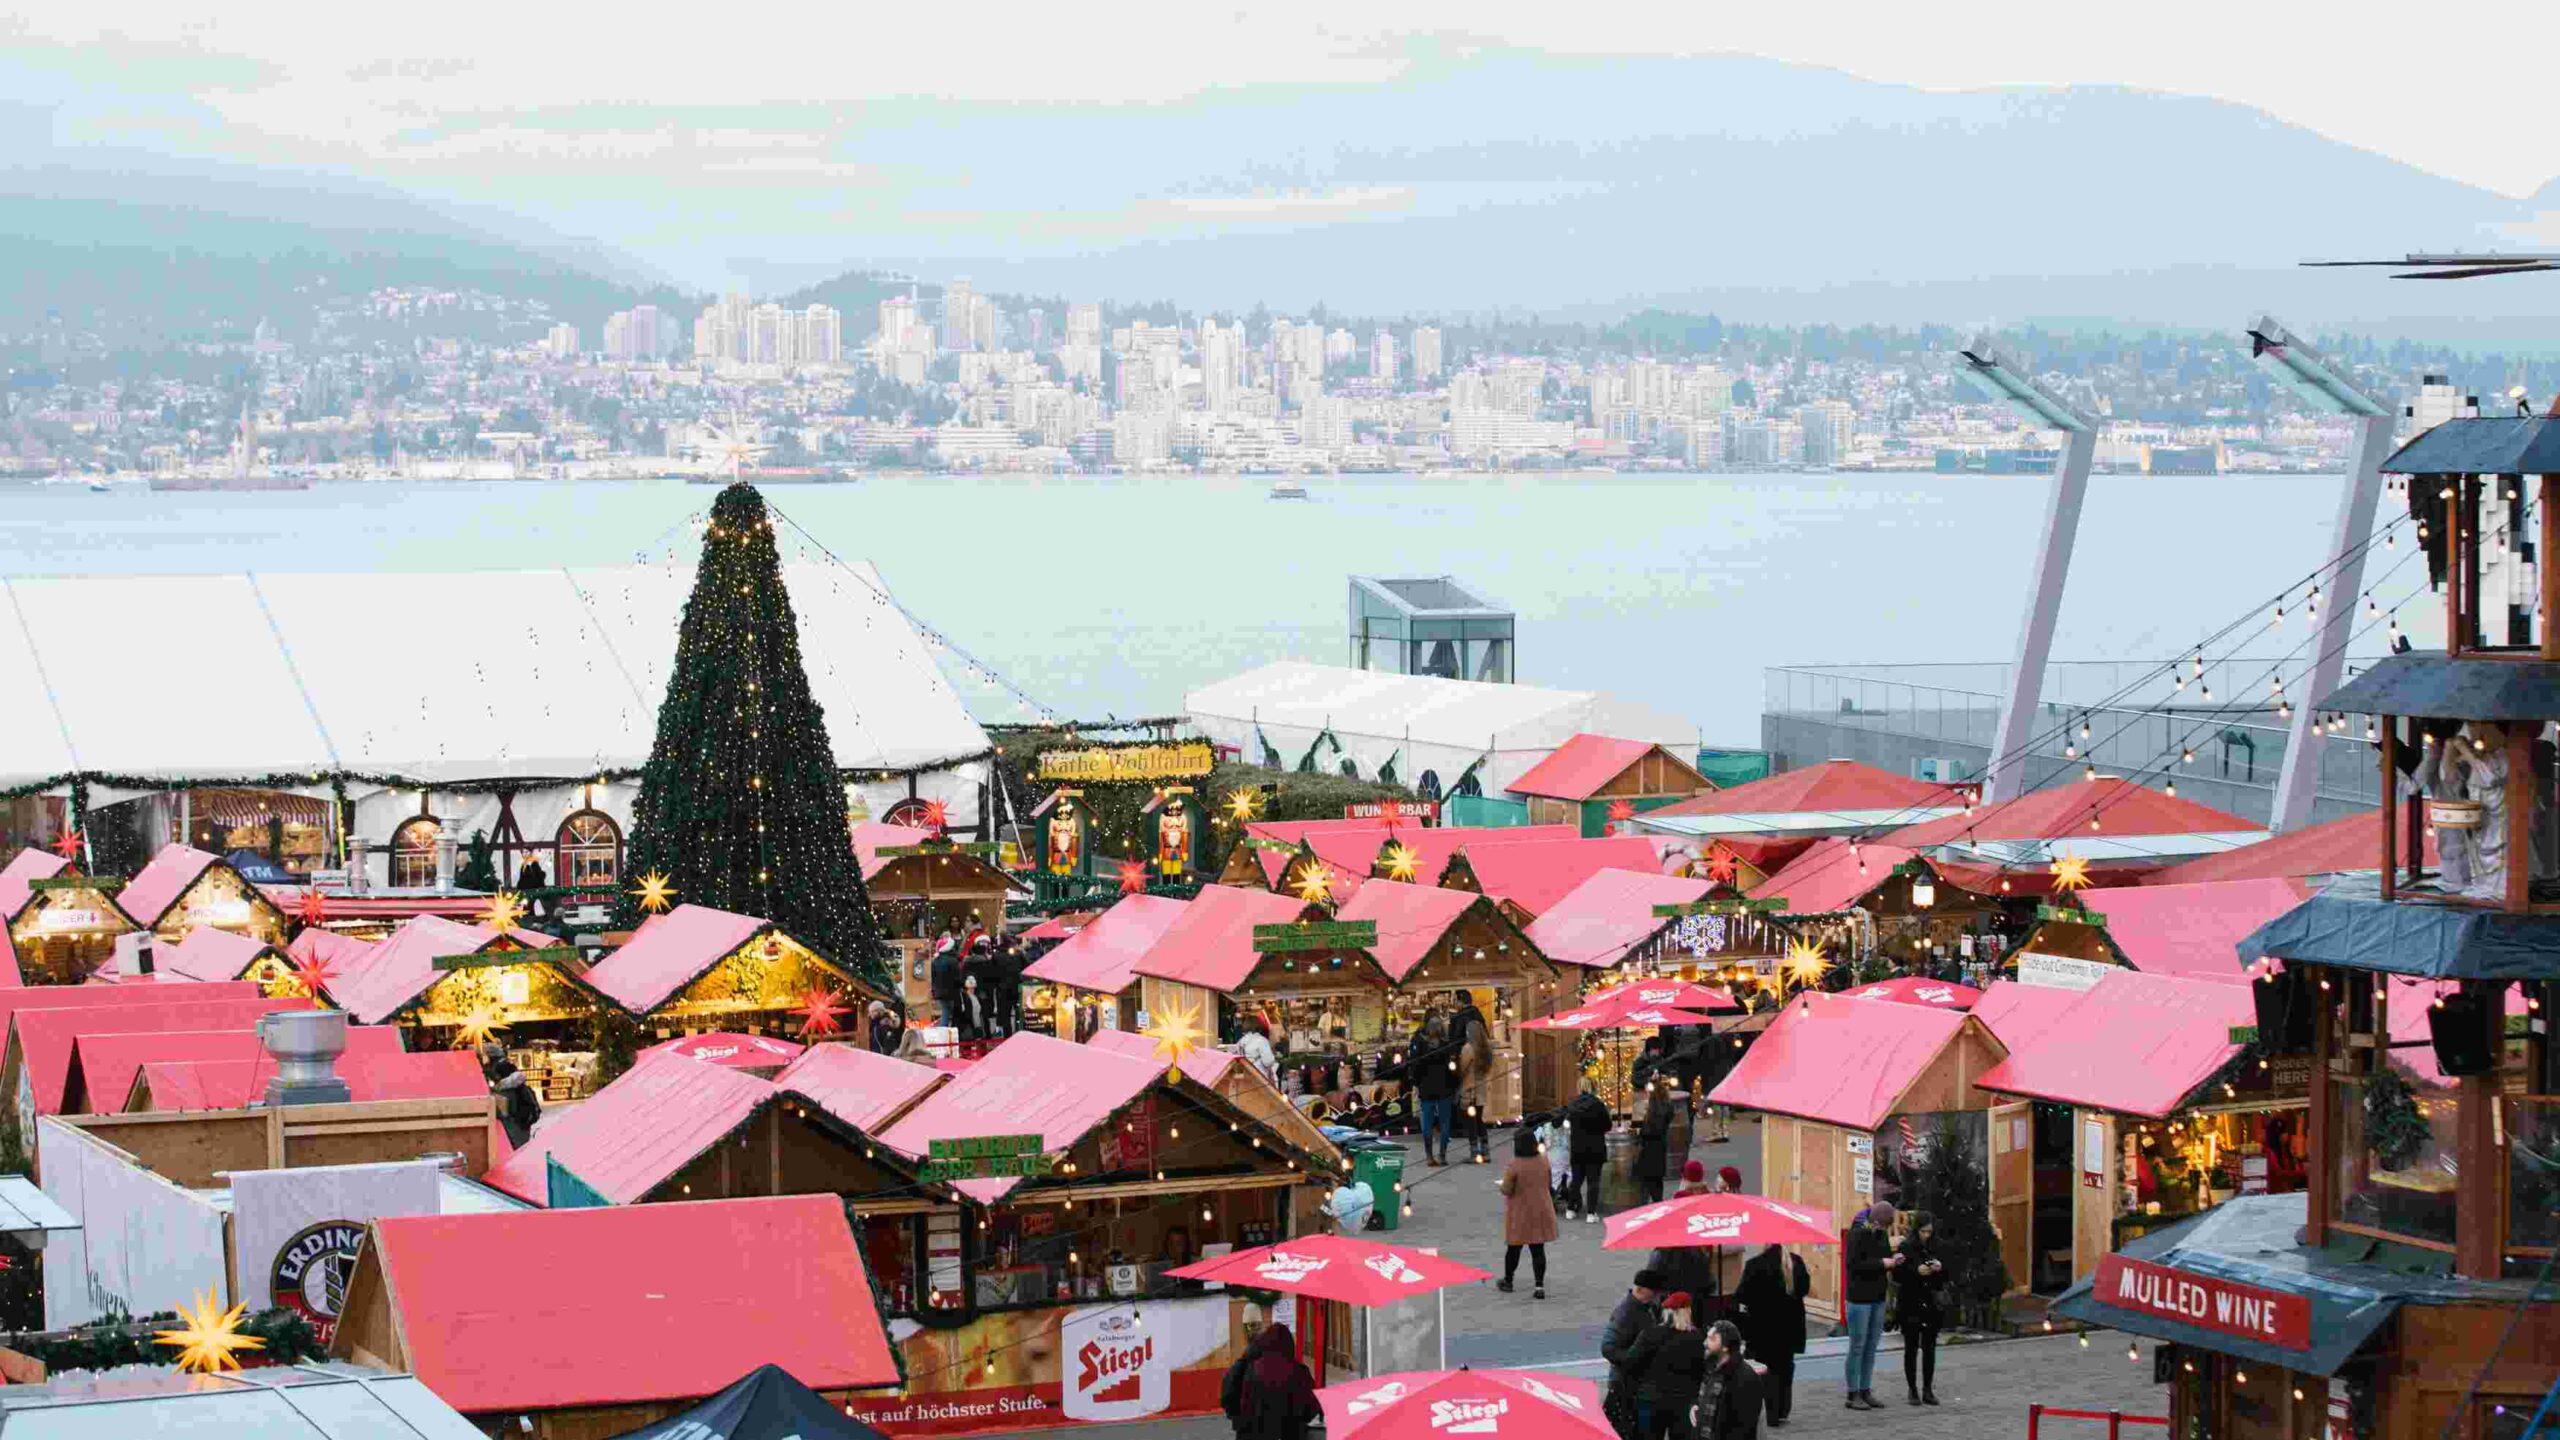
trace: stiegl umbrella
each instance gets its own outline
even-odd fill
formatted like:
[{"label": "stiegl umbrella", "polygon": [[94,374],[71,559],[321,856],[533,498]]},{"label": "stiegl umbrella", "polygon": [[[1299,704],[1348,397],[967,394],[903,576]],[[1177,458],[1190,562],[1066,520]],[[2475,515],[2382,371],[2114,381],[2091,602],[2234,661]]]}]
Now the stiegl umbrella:
[{"label": "stiegl umbrella", "polygon": [[1634,1208],[1607,1219],[1604,1249],[1643,1249],[1765,1244],[1822,1245],[1839,1243],[1829,1211],[1793,1206],[1759,1196],[1730,1193],[1680,1197]]},{"label": "stiegl umbrella", "polygon": [[1702,1012],[1740,1012],[1743,1008],[1727,987],[1705,985],[1675,977],[1630,982],[1589,997],[1585,1004],[1596,1005],[1623,1001],[1632,1005]]},{"label": "stiegl umbrella", "polygon": [[1331,1386],[1317,1391],[1329,1440],[1441,1440],[1445,1437],[1536,1440],[1616,1440],[1615,1431],[1603,1414],[1600,1395],[1594,1383],[1546,1372],[1494,1369],[1404,1372]]},{"label": "stiegl umbrella", "polygon": [[1417,1249],[1328,1234],[1263,1246],[1198,1261],[1166,1272],[1170,1277],[1296,1294],[1366,1306],[1384,1305],[1457,1284],[1491,1278],[1488,1272]]}]

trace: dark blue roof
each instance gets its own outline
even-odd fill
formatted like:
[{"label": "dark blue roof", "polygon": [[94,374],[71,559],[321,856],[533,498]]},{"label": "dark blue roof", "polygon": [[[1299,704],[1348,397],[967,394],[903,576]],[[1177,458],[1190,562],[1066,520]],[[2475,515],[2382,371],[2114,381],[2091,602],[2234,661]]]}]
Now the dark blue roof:
[{"label": "dark blue roof", "polygon": [[2439,651],[2413,651],[2385,657],[2322,699],[2318,708],[2346,713],[2490,721],[2538,721],[2560,718],[2560,663],[2522,658],[2450,657]]},{"label": "dark blue roof", "polygon": [[2511,914],[2467,906],[2380,900],[2374,878],[2346,879],[2265,924],[2238,944],[2238,958],[2243,965],[2271,955],[2290,963],[2313,963],[2424,978],[2499,980],[2560,979],[2560,916]]},{"label": "dark blue roof", "polygon": [[2560,474],[2560,420],[2537,416],[2458,418],[2444,421],[2411,440],[2381,465],[2385,473],[2411,475]]}]

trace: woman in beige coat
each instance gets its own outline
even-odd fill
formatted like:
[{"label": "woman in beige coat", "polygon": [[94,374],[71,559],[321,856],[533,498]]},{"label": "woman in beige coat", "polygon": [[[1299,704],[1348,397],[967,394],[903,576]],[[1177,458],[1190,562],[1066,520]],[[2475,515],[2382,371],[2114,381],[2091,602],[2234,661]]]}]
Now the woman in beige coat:
[{"label": "woman in beige coat", "polygon": [[1515,1290],[1514,1279],[1524,1247],[1530,1253],[1533,1275],[1533,1298],[1545,1299],[1546,1245],[1558,1237],[1558,1223],[1549,1181],[1549,1169],[1533,1130],[1523,1125],[1515,1134],[1514,1153],[1497,1185],[1504,1198],[1505,1269],[1497,1288],[1507,1293]]}]

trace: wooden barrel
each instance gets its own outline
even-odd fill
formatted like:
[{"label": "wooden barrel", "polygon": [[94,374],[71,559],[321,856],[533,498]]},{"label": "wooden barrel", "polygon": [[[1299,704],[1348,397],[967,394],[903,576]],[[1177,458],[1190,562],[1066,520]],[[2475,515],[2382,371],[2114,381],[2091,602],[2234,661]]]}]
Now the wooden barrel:
[{"label": "wooden barrel", "polygon": [[2484,818],[2484,806],[2479,802],[2464,800],[2432,800],[2428,803],[2430,824],[2440,830],[2473,830],[2480,827]]}]

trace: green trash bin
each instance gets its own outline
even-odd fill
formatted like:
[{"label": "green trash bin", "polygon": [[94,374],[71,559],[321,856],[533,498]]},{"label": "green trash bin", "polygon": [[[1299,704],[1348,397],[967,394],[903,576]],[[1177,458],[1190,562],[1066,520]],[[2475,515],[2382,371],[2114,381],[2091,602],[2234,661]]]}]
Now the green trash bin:
[{"label": "green trash bin", "polygon": [[1362,1146],[1352,1151],[1354,1184],[1365,1183],[1372,1189],[1374,1214],[1380,1216],[1383,1230],[1399,1229],[1403,1211],[1401,1183],[1407,1152],[1401,1145],[1377,1144]]}]

